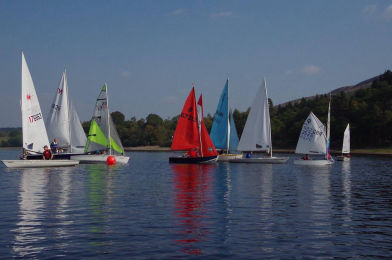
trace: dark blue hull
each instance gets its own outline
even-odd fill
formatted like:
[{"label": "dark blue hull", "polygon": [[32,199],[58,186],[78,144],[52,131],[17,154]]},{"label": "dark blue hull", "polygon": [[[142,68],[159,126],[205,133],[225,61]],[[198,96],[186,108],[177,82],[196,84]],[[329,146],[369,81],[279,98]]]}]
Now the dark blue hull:
[{"label": "dark blue hull", "polygon": [[207,163],[212,162],[216,162],[217,158],[217,156],[211,156],[207,157],[198,157],[194,158],[180,157],[169,157],[169,163],[189,164]]}]

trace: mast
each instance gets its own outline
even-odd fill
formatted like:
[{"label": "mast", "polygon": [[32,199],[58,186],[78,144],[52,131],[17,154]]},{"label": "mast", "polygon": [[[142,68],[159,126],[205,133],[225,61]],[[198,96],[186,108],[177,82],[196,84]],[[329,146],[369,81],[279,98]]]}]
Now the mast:
[{"label": "mast", "polygon": [[[271,128],[271,121],[269,117],[269,138],[270,152],[270,156],[272,159],[272,140],[271,131],[272,133]],[[269,104],[267,91],[266,82],[265,76],[264,78],[264,85],[266,96],[266,103],[268,107],[268,112],[269,110]],[[270,113],[268,113],[268,114],[270,118]]]},{"label": "mast", "polygon": [[326,143],[327,141],[326,150],[326,159],[328,159],[330,142],[330,112],[331,98],[331,94],[330,92],[329,102],[328,111],[327,128],[327,138]]},{"label": "mast", "polygon": [[69,100],[68,87],[67,82],[66,69],[64,69],[64,85],[63,89],[66,88],[66,95],[67,103],[66,105],[68,110],[67,117],[68,117],[67,120],[68,125],[69,139],[70,152],[72,152],[72,136],[71,132],[70,111]]},{"label": "mast", "polygon": [[108,88],[106,82],[105,85],[106,96],[107,108],[107,117],[108,133],[108,137],[109,151],[110,156],[112,153],[111,142],[110,125],[110,117],[109,110],[108,93]]},{"label": "mast", "polygon": [[229,111],[230,106],[229,101],[230,101],[229,96],[229,78],[227,78],[227,87],[228,85],[227,98],[228,102],[227,103],[227,122],[228,126],[227,130],[228,128],[227,135],[227,154],[229,154],[230,140],[230,130],[231,132],[230,123],[230,109]]}]

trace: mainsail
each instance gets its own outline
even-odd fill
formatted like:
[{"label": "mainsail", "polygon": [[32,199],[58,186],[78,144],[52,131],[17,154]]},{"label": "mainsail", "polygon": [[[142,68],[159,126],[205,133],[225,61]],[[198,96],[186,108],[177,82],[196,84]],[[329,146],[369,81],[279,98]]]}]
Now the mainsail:
[{"label": "mainsail", "polygon": [[171,147],[171,150],[189,150],[193,148],[197,148],[200,149],[200,140],[197,111],[195,93],[194,89],[193,87],[185,103],[181,113],[178,120]]},{"label": "mainsail", "polygon": [[235,127],[234,121],[232,117],[233,116],[229,116],[229,98],[228,80],[227,80],[220,97],[215,115],[210,134],[212,140],[216,148],[228,150],[232,152],[236,150],[238,143],[238,136]]},{"label": "mainsail", "polygon": [[350,152],[350,128],[348,123],[347,126],[344,132],[343,144],[342,151],[343,154],[349,154]]},{"label": "mainsail", "polygon": [[56,93],[54,97],[46,123],[48,128],[48,135],[52,141],[55,137],[60,147],[70,147],[71,151],[77,147],[84,147],[86,143],[86,137],[84,132],[80,121],[76,111],[72,105],[69,98],[68,88],[67,81],[66,72],[64,71],[58,88],[56,89]]},{"label": "mainsail", "polygon": [[271,141],[271,131],[268,99],[265,78],[264,80],[264,87],[260,86],[252,104],[250,110],[243,132],[237,148],[240,151],[271,151],[272,146]]},{"label": "mainsail", "polygon": [[104,150],[109,149],[109,153],[124,154],[124,150],[120,139],[110,115],[108,106],[108,102],[107,85],[105,84],[102,89],[97,99],[96,104],[91,122],[86,145],[85,148],[85,152],[90,152],[100,150]]},{"label": "mainsail", "polygon": [[21,102],[22,121],[23,137],[23,148],[30,151],[39,152],[43,152],[43,145],[49,145],[48,137],[44,122],[43,117],[30,72],[25,59],[23,52],[22,53],[22,73],[21,77],[22,79]]},{"label": "mainsail", "polygon": [[297,144],[296,151],[297,154],[326,154],[327,141],[326,136],[326,128],[318,118],[311,112],[307,119],[305,121],[303,125],[299,139]]}]

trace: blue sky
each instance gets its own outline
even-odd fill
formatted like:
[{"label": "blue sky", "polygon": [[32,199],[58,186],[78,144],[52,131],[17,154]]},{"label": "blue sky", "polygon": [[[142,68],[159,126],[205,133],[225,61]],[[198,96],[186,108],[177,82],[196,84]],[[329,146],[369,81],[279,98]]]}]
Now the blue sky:
[{"label": "blue sky", "polygon": [[243,111],[250,105],[258,87],[266,76],[269,95],[276,105],[303,96],[326,93],[335,88],[356,83],[392,68],[392,1],[349,0],[345,1],[143,1],[4,1],[0,0],[0,76],[1,82],[0,127],[21,126],[19,103],[20,87],[21,50],[24,51],[44,114],[48,111],[62,72],[66,67],[71,98],[77,107],[80,118],[85,121],[90,119],[96,98],[103,83],[108,82],[111,111],[122,111],[128,120],[131,116],[144,117],[151,113],[156,113],[165,118],[178,115],[194,81],[197,93],[203,92],[206,113],[213,114],[226,79],[230,77],[231,105]]}]

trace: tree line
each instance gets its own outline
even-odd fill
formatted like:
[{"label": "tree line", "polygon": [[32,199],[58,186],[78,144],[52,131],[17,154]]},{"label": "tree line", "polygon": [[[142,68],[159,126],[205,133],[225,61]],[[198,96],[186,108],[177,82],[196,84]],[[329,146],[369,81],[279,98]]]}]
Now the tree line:
[{"label": "tree line", "polygon": [[[331,148],[340,149],[342,145],[343,132],[348,122],[350,123],[351,137],[351,147],[356,148],[392,147],[392,71],[387,71],[371,83],[371,87],[350,93],[341,92],[332,96],[331,109]],[[299,103],[274,106],[270,99],[270,112],[273,144],[275,148],[295,148],[303,123],[311,111],[323,122],[327,122],[327,115],[329,99],[329,95],[318,95],[312,99],[303,98]],[[156,145],[169,148],[178,120],[178,115],[172,118],[162,119],[158,114],[150,114],[145,118],[137,119],[135,116],[125,121],[125,114],[115,110],[111,115],[124,146],[127,147]],[[22,141],[20,128],[9,131],[0,131],[0,146],[21,146]],[[233,115],[239,137],[241,136],[250,108],[242,112],[235,109]],[[204,119],[207,128],[210,132],[214,116],[209,114]],[[83,122],[83,128],[87,134],[90,122]]]}]

